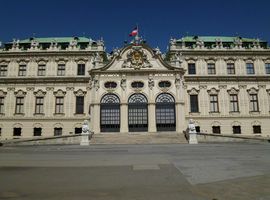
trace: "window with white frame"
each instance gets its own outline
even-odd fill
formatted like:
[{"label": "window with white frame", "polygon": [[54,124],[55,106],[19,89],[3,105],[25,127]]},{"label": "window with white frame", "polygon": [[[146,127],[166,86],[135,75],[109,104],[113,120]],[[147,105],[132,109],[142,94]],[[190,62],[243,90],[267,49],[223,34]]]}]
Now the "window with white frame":
[{"label": "window with white frame", "polygon": [[19,69],[18,76],[26,76],[26,70],[27,68],[25,64],[21,64],[20,66],[19,64]]},{"label": "window with white frame", "polygon": [[208,74],[216,74],[216,72],[215,63],[208,63],[207,66],[208,70]]},{"label": "window with white frame", "polygon": [[219,112],[218,99],[218,95],[216,94],[210,94],[210,112]]},{"label": "window with white frame", "polygon": [[265,63],[265,70],[266,74],[270,74],[270,63]]},{"label": "window with white frame", "polygon": [[57,72],[57,76],[65,76],[65,64],[58,64]]},{"label": "window with white frame", "polygon": [[239,112],[239,108],[238,95],[236,94],[230,94],[230,112]]},{"label": "window with white frame", "polygon": [[39,64],[38,67],[38,71],[37,75],[40,76],[45,76],[46,74],[46,65],[44,64]]},{"label": "window with white frame", "polygon": [[4,114],[4,97],[0,96],[0,114]]},{"label": "window with white frame", "polygon": [[246,63],[246,70],[247,74],[255,74],[254,65],[253,63]]},{"label": "window with white frame", "polygon": [[6,77],[7,75],[7,65],[5,65],[1,64],[0,67],[0,77]]},{"label": "window with white frame", "polygon": [[233,63],[227,63],[227,74],[235,74],[235,64]]}]

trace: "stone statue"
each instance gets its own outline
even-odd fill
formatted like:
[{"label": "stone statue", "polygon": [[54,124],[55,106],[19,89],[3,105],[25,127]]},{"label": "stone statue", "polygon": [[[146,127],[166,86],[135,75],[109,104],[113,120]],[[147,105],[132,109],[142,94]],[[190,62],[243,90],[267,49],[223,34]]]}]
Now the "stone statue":
[{"label": "stone statue", "polygon": [[190,119],[189,122],[188,126],[189,144],[198,144],[197,138],[197,134],[195,125],[193,119]]},{"label": "stone statue", "polygon": [[80,145],[86,146],[89,145],[89,133],[90,129],[89,128],[88,121],[86,120],[84,120],[82,127],[82,132]]},{"label": "stone statue", "polygon": [[175,78],[175,82],[176,88],[180,88],[181,84],[181,78],[180,74],[176,74]]},{"label": "stone statue", "polygon": [[122,77],[120,85],[123,90],[125,90],[126,86],[126,79],[125,75],[122,75]]},{"label": "stone statue", "polygon": [[94,82],[94,86],[97,92],[97,90],[98,90],[100,86],[99,83],[98,76],[95,76],[93,80]]},{"label": "stone statue", "polygon": [[88,122],[87,120],[84,120],[82,127],[82,133],[87,134],[89,134],[89,129],[90,131],[89,127]]},{"label": "stone statue", "polygon": [[156,56],[157,55],[158,56],[162,54],[159,48],[157,46],[154,50]]},{"label": "stone statue", "polygon": [[150,74],[148,80],[148,87],[152,90],[154,86],[154,83],[153,76],[154,75]]}]

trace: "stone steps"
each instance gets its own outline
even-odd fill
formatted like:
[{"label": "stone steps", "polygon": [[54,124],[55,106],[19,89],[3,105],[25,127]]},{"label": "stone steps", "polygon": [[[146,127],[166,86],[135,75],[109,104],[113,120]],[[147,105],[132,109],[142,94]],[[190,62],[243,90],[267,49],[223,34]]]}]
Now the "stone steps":
[{"label": "stone steps", "polygon": [[162,133],[106,133],[94,134],[90,140],[90,144],[185,144],[188,142],[187,141],[182,133],[160,132]]}]

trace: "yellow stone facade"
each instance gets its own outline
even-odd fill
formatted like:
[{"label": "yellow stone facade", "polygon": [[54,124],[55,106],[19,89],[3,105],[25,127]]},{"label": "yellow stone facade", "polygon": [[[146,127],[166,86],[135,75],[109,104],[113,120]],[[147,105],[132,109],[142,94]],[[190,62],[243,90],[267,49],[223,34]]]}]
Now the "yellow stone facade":
[{"label": "yellow stone facade", "polygon": [[[206,47],[203,40],[194,39],[194,46],[190,47],[181,40],[170,40],[169,51],[164,55],[157,48],[153,49],[143,43],[132,43],[114,51],[110,54],[106,53],[103,41],[90,41],[72,37],[64,49],[60,40],[58,42],[53,40],[49,43],[36,39],[30,40],[24,44],[18,41],[8,44],[0,50],[0,120],[1,140],[16,138],[26,138],[43,136],[64,135],[79,133],[82,123],[85,119],[90,120],[90,128],[95,134],[106,133],[108,126],[102,126],[102,120],[106,119],[106,111],[110,112],[110,107],[102,113],[102,100],[107,95],[113,95],[118,98],[119,126],[114,127],[116,131],[110,129],[114,134],[121,133],[143,132],[157,133],[161,131],[166,131],[166,124],[159,126],[157,120],[169,119],[170,113],[175,112],[171,117],[172,123],[167,131],[180,132],[185,130],[190,118],[194,119],[197,129],[202,132],[228,134],[239,134],[239,127],[241,135],[253,135],[270,136],[270,75],[268,69],[270,61],[270,49],[257,42],[247,49],[237,40],[231,48],[223,47],[222,42],[216,41],[216,45],[211,48]],[[157,102],[161,94],[171,98],[174,106],[167,109],[173,109],[166,114],[166,104],[158,119]],[[139,94],[146,99],[146,107],[142,110],[138,107],[132,110],[131,97],[135,94]],[[145,126],[141,129],[130,122],[141,112],[147,117]],[[198,101],[195,109],[191,109],[191,95]],[[235,74],[228,73],[228,64],[232,64]],[[233,98],[238,98],[232,104]],[[133,84],[138,84],[135,88]],[[105,86],[106,82],[109,87]]]}]

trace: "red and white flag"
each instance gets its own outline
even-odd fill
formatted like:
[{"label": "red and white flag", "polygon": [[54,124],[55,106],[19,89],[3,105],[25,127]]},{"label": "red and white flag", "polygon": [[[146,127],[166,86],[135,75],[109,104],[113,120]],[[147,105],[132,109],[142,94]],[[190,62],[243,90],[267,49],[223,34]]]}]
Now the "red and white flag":
[{"label": "red and white flag", "polygon": [[138,35],[138,27],[136,26],[129,35],[130,36],[134,36]]}]

